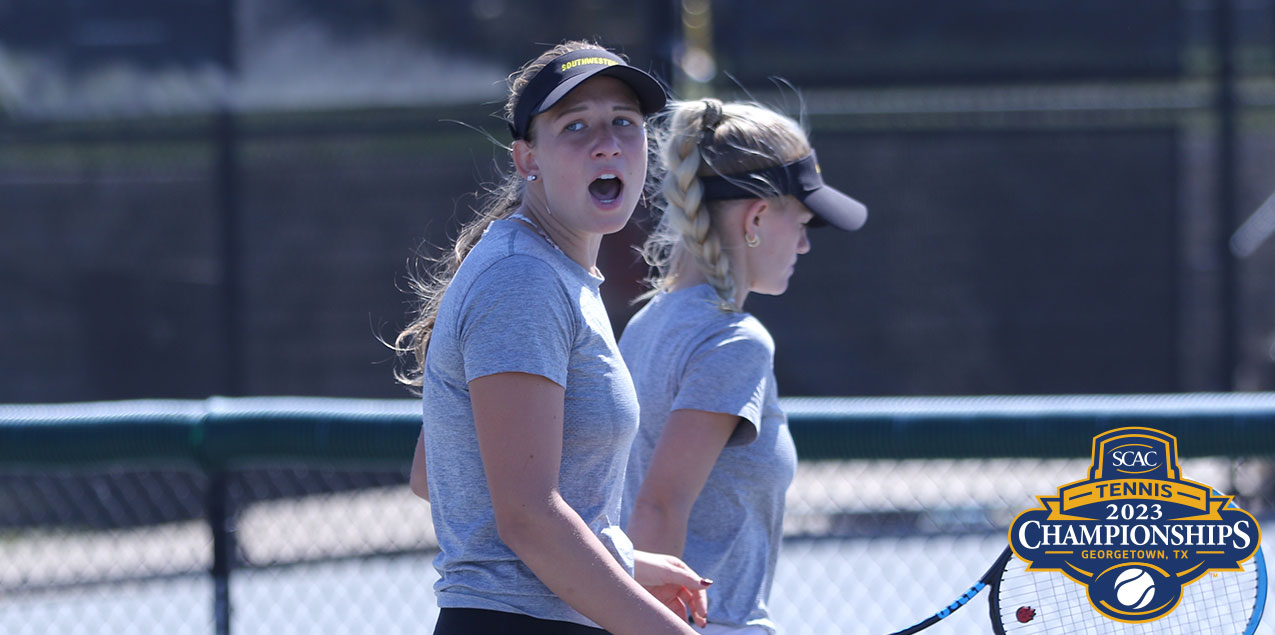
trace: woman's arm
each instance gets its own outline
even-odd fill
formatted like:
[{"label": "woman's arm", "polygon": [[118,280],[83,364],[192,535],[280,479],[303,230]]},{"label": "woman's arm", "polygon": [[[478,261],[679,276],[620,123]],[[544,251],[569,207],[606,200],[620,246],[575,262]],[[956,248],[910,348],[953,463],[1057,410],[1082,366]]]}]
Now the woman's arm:
[{"label": "woman's arm", "polygon": [[415,495],[429,502],[429,496],[426,465],[426,459],[422,429],[417,441],[412,461],[411,470],[409,480],[409,488]]},{"label": "woman's arm", "polygon": [[639,550],[683,556],[690,512],[722,450],[741,420],[739,416],[695,410],[676,410],[671,413],[658,441],[640,488],[626,532]]},{"label": "woman's arm", "polygon": [[[562,498],[557,486],[562,452],[564,388],[546,378],[525,373],[500,373],[474,379],[469,385],[478,441],[500,538],[560,599],[614,634],[678,633],[693,635],[688,625],[632,579],[574,510]],[[698,577],[688,573],[683,585],[703,593]]]}]

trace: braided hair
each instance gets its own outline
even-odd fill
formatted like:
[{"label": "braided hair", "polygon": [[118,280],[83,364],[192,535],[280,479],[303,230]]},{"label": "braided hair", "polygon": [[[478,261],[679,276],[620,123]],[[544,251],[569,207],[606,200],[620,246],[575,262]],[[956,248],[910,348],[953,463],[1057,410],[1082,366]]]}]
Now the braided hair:
[{"label": "braided hair", "polygon": [[[722,310],[737,311],[735,283],[715,218],[727,201],[704,201],[701,177],[733,175],[789,163],[810,154],[811,148],[806,134],[797,122],[766,107],[750,103],[724,103],[717,98],[692,101],[672,102],[658,128],[654,143],[656,158],[654,170],[659,186],[656,203],[660,213],[659,225],[642,247],[642,255],[653,271],[647,281],[653,289],[644,298],[669,289],[676,282],[676,272],[689,257],[716,292]],[[758,198],[772,198],[780,195],[776,190],[750,183],[744,186],[754,190]]]}]

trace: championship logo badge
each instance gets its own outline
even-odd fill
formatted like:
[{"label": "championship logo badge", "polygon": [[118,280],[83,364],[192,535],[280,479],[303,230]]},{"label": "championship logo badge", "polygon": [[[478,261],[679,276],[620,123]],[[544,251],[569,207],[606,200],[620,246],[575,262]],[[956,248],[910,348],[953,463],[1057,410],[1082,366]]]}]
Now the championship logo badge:
[{"label": "championship logo badge", "polygon": [[1090,605],[1103,616],[1120,622],[1143,623],[1163,618],[1177,608],[1186,586],[1213,572],[1241,571],[1241,564],[1256,555],[1261,532],[1254,517],[1206,485],[1183,479],[1178,465],[1177,440],[1172,435],[1150,428],[1117,428],[1094,437],[1088,478],[1059,487],[1056,497],[1037,497],[1043,507],[1021,512],[1008,530],[1013,554],[1028,564],[1027,571],[1058,571],[1085,588]]}]

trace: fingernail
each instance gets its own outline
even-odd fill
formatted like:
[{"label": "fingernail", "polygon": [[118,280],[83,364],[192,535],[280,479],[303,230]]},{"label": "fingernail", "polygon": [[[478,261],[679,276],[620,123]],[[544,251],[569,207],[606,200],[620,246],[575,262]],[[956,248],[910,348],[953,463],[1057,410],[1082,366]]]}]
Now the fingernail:
[{"label": "fingernail", "polygon": [[701,586],[705,586],[706,587],[714,583],[711,579],[704,578],[700,580],[700,582]]}]

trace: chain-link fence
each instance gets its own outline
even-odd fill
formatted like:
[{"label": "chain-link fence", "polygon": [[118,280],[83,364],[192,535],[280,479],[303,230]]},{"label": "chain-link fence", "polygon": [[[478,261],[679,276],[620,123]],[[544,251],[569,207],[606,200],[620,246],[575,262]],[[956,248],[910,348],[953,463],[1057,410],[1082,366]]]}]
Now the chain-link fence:
[{"label": "chain-link fence", "polygon": [[[162,409],[140,402],[0,409],[0,633],[428,633],[436,616],[431,559],[436,550],[427,503],[411,495],[405,484],[419,406],[414,401],[264,400],[212,401],[210,411],[195,417],[189,407],[171,422],[186,434],[165,449],[154,425]],[[771,600],[772,611],[787,634],[882,633],[902,628],[945,605],[978,577],[1006,544],[1005,529],[1016,514],[1087,472],[1089,442],[1098,431],[1128,425],[1151,425],[1178,435],[1184,476],[1237,494],[1243,507],[1265,521],[1275,506],[1270,456],[1275,455],[1275,393],[1225,397],[1099,398],[785,400],[803,459],[788,497],[784,546]],[[938,633],[988,633],[985,609],[972,607],[933,628]],[[114,425],[113,442],[67,433]]]},{"label": "chain-link fence", "polygon": [[[1265,238],[1241,258],[1226,252],[1226,238],[1258,209],[1275,188],[1275,0],[1200,0],[1133,4],[1100,0],[920,2],[792,0],[778,13],[756,0],[632,3],[399,0],[210,0],[85,3],[81,0],[9,0],[0,4],[0,292],[0,311],[0,402],[48,402],[282,394],[399,398],[379,336],[391,340],[406,319],[403,279],[415,251],[434,257],[451,242],[483,184],[509,163],[504,122],[497,118],[504,76],[550,40],[595,34],[676,85],[682,4],[710,9],[719,74],[705,89],[727,99],[755,99],[807,120],[828,182],[868,203],[873,217],[860,233],[817,232],[784,297],[750,297],[749,308],[776,336],[778,383],[790,395],[888,395],[1110,393],[1275,389],[1275,239]],[[607,238],[599,254],[603,297],[617,334],[632,314],[646,268],[633,253],[651,223],[641,208],[631,226]],[[1219,70],[1228,51],[1236,58],[1231,75]],[[793,82],[793,89],[776,90],[774,76]]]}]

